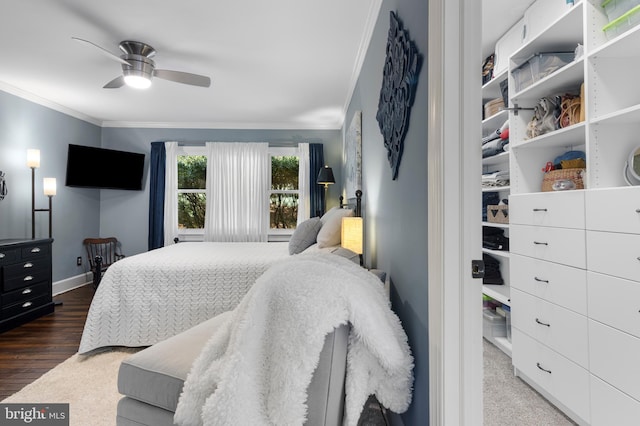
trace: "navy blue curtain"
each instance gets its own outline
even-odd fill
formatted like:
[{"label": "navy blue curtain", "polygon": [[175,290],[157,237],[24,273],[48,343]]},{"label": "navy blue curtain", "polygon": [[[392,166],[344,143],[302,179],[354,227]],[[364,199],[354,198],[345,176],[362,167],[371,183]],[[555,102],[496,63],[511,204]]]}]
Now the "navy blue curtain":
[{"label": "navy blue curtain", "polygon": [[164,142],[151,142],[150,167],[150,178],[149,221],[148,251],[164,246],[164,210],[165,188],[166,152]]},{"label": "navy blue curtain", "polygon": [[311,217],[320,216],[324,213],[324,202],[325,195],[324,190],[324,186],[317,183],[317,177],[320,170],[325,165],[324,163],[323,144],[319,143],[309,143],[310,167],[310,213]]}]

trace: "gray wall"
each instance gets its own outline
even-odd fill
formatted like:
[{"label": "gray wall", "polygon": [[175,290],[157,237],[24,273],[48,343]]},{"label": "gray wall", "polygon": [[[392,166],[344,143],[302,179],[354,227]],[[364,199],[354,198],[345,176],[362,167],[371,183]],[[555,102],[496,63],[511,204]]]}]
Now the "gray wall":
[{"label": "gray wall", "polygon": [[[426,69],[428,1],[412,0],[384,0],[356,88],[344,123],[347,129],[355,111],[362,110],[362,138],[363,186],[365,230],[365,262],[367,266],[385,270],[390,275],[392,306],[399,317],[408,336],[415,361],[415,380],[412,406],[402,417],[404,425],[427,425],[429,396],[427,310],[427,154],[427,80]],[[397,180],[391,180],[391,171],[376,118],[389,25],[389,11],[395,11],[423,56],[423,62],[418,82],[416,98],[411,113],[411,117]]]},{"label": "gray wall", "polygon": [[[36,208],[47,208],[48,200],[42,193],[42,177],[53,177],[57,178],[57,194],[53,199],[53,280],[58,281],[87,272],[86,257],[82,242],[85,237],[115,236],[122,241],[122,249],[127,256],[147,251],[149,195],[148,168],[150,142],[172,140],[184,142],[225,141],[263,141],[279,146],[293,146],[300,142],[323,143],[326,163],[333,167],[338,185],[330,186],[328,208],[338,204],[338,200],[341,175],[342,137],[339,130],[227,130],[102,128],[0,90],[0,170],[5,173],[9,194],[0,204],[0,238],[31,238],[31,171],[26,165],[26,150],[32,148],[41,150],[41,167],[36,170]],[[131,191],[65,187],[67,147],[69,143],[145,153],[144,191]],[[48,213],[36,213],[36,237],[48,237]],[[83,257],[83,266],[76,266],[77,256]]]},{"label": "gray wall", "polygon": [[[41,165],[36,171],[36,208],[48,208],[48,198],[43,195],[42,182],[43,177],[55,177],[57,181],[57,194],[53,199],[53,279],[56,281],[83,273],[85,267],[76,267],[76,256],[84,256],[82,238],[99,233],[100,201],[99,191],[64,187],[65,179],[67,148],[68,143],[96,146],[100,145],[101,131],[99,127],[4,92],[0,91],[0,170],[5,171],[9,194],[0,204],[0,238],[31,238],[31,169],[26,166],[26,150],[32,148],[41,150]],[[36,237],[48,237],[48,216],[46,212],[37,212],[36,217]]]}]

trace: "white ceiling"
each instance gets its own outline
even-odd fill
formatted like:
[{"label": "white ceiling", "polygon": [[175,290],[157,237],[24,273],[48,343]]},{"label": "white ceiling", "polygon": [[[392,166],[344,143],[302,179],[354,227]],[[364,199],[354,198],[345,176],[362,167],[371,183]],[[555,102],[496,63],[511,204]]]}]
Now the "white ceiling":
[{"label": "white ceiling", "polygon": [[[340,128],[382,0],[235,0],[223,1],[201,0],[2,0],[0,6],[0,90],[19,95],[102,126],[220,128]],[[72,36],[89,40],[117,55],[121,54],[117,46],[121,40],[134,40],[148,43],[156,49],[156,67],[207,75],[213,80],[210,88],[204,88],[185,85],[155,78],[151,89],[139,90],[130,88],[106,89],[101,87],[121,73],[121,65],[98,50],[73,40]]]},{"label": "white ceiling", "polygon": [[[230,1],[192,0],[179,1],[171,0],[1,0],[0,9],[0,89],[24,97],[102,126],[218,128],[340,128],[349,102],[382,0],[326,0],[315,2],[307,0],[234,0]],[[152,88],[143,91],[130,88],[106,89],[101,87],[121,73],[120,64],[90,46],[73,41],[71,37],[87,39],[117,55],[121,54],[117,46],[122,39],[146,42],[156,49],[156,67],[207,75],[213,80],[210,88],[200,88],[154,78]],[[483,0],[483,58],[492,52],[497,39],[519,19],[533,0]]]}]

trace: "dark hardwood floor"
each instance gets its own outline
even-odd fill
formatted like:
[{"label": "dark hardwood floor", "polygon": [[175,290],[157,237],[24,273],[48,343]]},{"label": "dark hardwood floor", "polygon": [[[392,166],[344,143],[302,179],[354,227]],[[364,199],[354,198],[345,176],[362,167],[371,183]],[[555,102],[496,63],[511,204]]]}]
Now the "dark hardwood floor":
[{"label": "dark hardwood floor", "polygon": [[77,352],[89,307],[95,291],[92,285],[86,285],[54,297],[54,301],[60,301],[64,303],[55,307],[55,312],[0,334],[0,401],[21,389]]},{"label": "dark hardwood floor", "polygon": [[[20,390],[77,352],[89,307],[95,291],[92,285],[87,285],[54,297],[54,301],[62,301],[62,305],[56,306],[54,313],[39,318],[26,324],[0,334],[0,401]],[[377,400],[372,395],[367,402],[358,424],[360,426],[384,426],[388,424]]]}]

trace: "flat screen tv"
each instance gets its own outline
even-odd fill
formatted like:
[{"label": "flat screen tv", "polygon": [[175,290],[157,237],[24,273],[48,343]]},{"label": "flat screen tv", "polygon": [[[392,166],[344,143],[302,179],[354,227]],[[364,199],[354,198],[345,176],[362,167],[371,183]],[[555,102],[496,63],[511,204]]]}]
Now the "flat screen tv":
[{"label": "flat screen tv", "polygon": [[66,176],[66,186],[131,190],[142,190],[142,184],[145,154],[85,146],[69,144],[68,149]]}]

